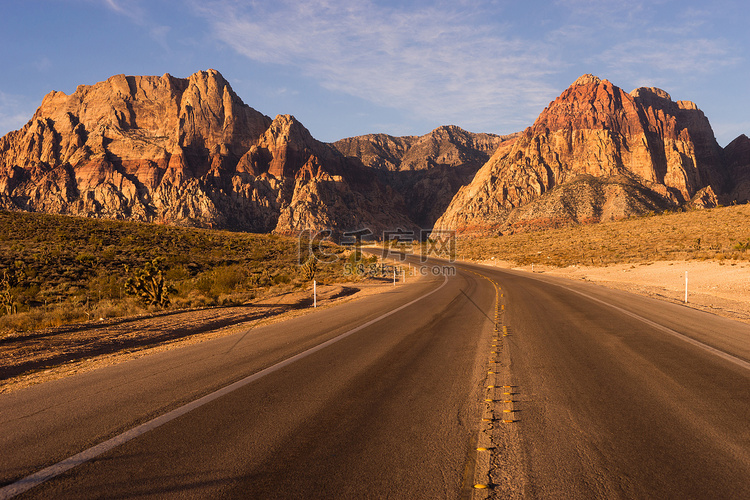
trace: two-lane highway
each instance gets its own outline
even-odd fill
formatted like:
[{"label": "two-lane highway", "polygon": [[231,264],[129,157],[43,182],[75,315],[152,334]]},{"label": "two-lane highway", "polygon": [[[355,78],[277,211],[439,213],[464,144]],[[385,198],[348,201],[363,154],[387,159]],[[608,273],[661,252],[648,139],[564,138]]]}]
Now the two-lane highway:
[{"label": "two-lane highway", "polygon": [[[0,396],[0,497],[7,496],[48,469],[55,472],[22,495],[37,498],[163,497],[292,498],[574,498],[750,498],[750,326],[680,306],[568,280],[458,263],[455,277],[431,276],[383,293],[265,327],[150,356]],[[489,437],[489,489],[471,490],[478,434]],[[60,468],[82,452],[67,471]]]},{"label": "two-lane highway", "polygon": [[471,267],[503,284],[505,312],[502,322],[510,334],[502,339],[506,353],[501,382],[513,385],[513,403],[501,406],[513,409],[515,424],[495,428],[495,497],[500,498],[702,498],[750,498],[750,326],[678,305],[586,284],[524,273]]},{"label": "two-lane highway", "polygon": [[[471,436],[479,424],[480,384],[487,357],[479,348],[490,335],[492,322],[485,314],[493,305],[494,289],[481,278],[468,274],[454,277],[433,276],[377,295],[272,325],[34,387],[0,397],[0,474],[9,491],[34,473],[130,431],[199,398],[208,396],[211,400],[33,487],[25,495],[40,498],[79,498],[153,496],[263,498],[457,498],[472,485],[464,480],[468,460],[473,459]],[[239,381],[231,390],[211,399],[213,392]]]}]

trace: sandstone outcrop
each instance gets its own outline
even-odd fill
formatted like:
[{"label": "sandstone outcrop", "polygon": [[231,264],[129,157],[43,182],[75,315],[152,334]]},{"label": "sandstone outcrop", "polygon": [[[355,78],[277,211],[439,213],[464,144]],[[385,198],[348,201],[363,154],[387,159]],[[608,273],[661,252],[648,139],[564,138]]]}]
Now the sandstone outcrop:
[{"label": "sandstone outcrop", "polygon": [[690,101],[674,101],[664,90],[643,87],[628,93],[594,75],[584,75],[552,102],[526,131],[508,136],[470,133],[455,126],[442,126],[423,136],[394,137],[382,134],[352,137],[329,145],[316,140],[291,114],[269,118],[243,103],[219,72],[208,69],[185,78],[117,75],[91,86],[81,85],[71,95],[51,91],[26,126],[0,138],[0,209],[36,211],[287,234],[330,228],[339,233],[368,227],[377,236],[384,230],[430,228],[480,234],[497,234],[613,219],[676,207],[707,207],[750,200],[750,139],[743,134],[722,151],[704,114]]},{"label": "sandstone outcrop", "polygon": [[431,228],[450,203],[459,188],[469,183],[479,169],[500,145],[514,139],[516,135],[504,136],[481,133],[472,133],[455,126],[442,126],[423,136],[392,137],[384,134],[374,134],[344,139],[331,144],[348,157],[357,158],[366,166],[376,170],[380,180],[394,188],[405,200],[408,217],[424,228]]},{"label": "sandstone outcrop", "polygon": [[[608,81],[584,74],[543,111],[532,126],[525,130],[515,142],[500,147],[468,186],[461,188],[434,228],[484,234],[512,232],[530,220],[536,225],[590,222],[613,219],[689,203],[700,190],[711,187],[698,198],[709,205],[712,193],[725,195],[731,187],[731,179],[723,160],[723,154],[703,113],[692,102],[674,101],[661,89],[642,88],[626,93]],[[577,187],[564,187],[572,182]]]},{"label": "sandstone outcrop", "polygon": [[742,203],[750,202],[750,139],[746,135],[742,134],[726,146],[724,149],[725,158],[729,169],[732,182],[732,191],[730,196],[731,202]]},{"label": "sandstone outcrop", "polygon": [[118,75],[91,86],[80,85],[74,93],[50,92],[26,127],[0,138],[0,208],[49,212],[94,217],[107,217],[266,232],[294,233],[300,230],[330,228],[343,230],[369,226],[374,229],[408,224],[400,198],[366,173],[362,164],[349,161],[335,149],[312,138],[307,130],[291,116],[278,116],[274,121],[244,104],[217,70],[209,70],[181,79],[166,75],[159,77]]}]

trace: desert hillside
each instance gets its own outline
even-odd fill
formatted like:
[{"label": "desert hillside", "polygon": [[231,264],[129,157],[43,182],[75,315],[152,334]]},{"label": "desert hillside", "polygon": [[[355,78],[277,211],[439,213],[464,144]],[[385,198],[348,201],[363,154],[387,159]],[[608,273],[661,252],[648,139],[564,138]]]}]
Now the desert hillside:
[{"label": "desert hillside", "polygon": [[534,123],[521,133],[504,136],[469,132],[455,126],[442,126],[423,136],[392,137],[383,133],[352,137],[331,144],[320,142],[292,115],[265,116],[244,103],[221,74],[209,69],[186,78],[118,75],[93,85],[80,85],[72,94],[50,91],[27,125],[0,138],[0,208],[5,209],[283,234],[332,229],[339,238],[347,231],[368,229],[379,239],[386,230],[449,230],[482,235],[505,234],[610,220],[666,210],[745,203],[750,195],[750,144],[743,134],[722,150],[707,118],[693,102],[674,100],[665,90],[643,87],[628,93],[607,80],[584,74],[543,110]]},{"label": "desert hillside", "polygon": [[627,93],[610,82],[591,75],[584,75],[568,88],[539,115],[534,124],[525,130],[516,141],[500,147],[493,156],[478,172],[471,184],[461,189],[436,225],[436,229],[482,234],[510,233],[577,223],[598,222],[686,206],[714,207],[721,203],[745,202],[747,151],[742,140],[724,150],[717,143],[708,120],[693,102],[673,100],[667,92],[656,88],[640,88]]}]

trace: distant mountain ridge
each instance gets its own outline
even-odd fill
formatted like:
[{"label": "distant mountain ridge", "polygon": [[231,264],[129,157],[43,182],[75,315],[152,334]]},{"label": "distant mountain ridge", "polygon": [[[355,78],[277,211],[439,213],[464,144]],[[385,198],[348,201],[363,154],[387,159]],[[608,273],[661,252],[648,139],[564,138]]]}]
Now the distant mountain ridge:
[{"label": "distant mountain ridge", "polygon": [[0,138],[0,208],[151,221],[174,224],[227,228],[260,232],[294,233],[307,229],[329,228],[342,230],[367,226],[376,231],[396,226],[409,227],[413,224],[404,214],[403,200],[369,174],[360,163],[352,163],[331,146],[315,140],[293,116],[281,115],[273,120],[244,104],[217,70],[194,73],[188,79],[117,75],[91,86],[79,86],[72,95],[51,91],[26,127]]},{"label": "distant mountain ridge", "polygon": [[576,223],[597,222],[687,205],[714,206],[720,201],[732,202],[738,179],[728,166],[728,157],[736,157],[745,149],[724,152],[717,143],[707,118],[691,101],[671,101],[671,96],[658,88],[640,88],[628,94],[608,81],[585,74],[554,100],[514,142],[501,146],[467,186],[460,189],[448,208],[435,225],[435,229],[477,234],[496,234]]},{"label": "distant mountain ridge", "polygon": [[517,135],[500,136],[492,134],[470,133],[456,126],[442,126],[423,136],[394,137],[384,134],[374,134],[344,139],[331,144],[347,157],[359,159],[364,165],[377,171],[378,178],[384,183],[390,185],[404,198],[409,217],[420,227],[431,228],[448,206],[459,188],[469,183],[480,168],[500,145],[514,139]]},{"label": "distant mountain ridge", "polygon": [[318,141],[290,114],[272,119],[244,104],[219,72],[208,69],[185,78],[116,75],[101,83],[80,86],[70,95],[51,91],[26,126],[0,138],[0,208],[287,234],[308,230],[332,229],[339,233],[368,227],[376,236],[388,229],[434,228],[472,234],[498,234],[573,223],[590,223],[670,208],[747,202],[750,197],[750,139],[742,135],[723,149],[717,144],[707,117],[690,101],[674,101],[663,89],[639,88],[628,94],[606,80],[585,74],[553,101],[525,131],[507,136],[471,133],[454,126],[442,126],[423,136],[395,137],[383,134],[352,137],[329,144]]},{"label": "distant mountain ridge", "polygon": [[724,148],[725,157],[729,170],[730,177],[732,181],[732,191],[729,197],[731,202],[742,203],[747,203],[750,199],[750,139],[744,133],[730,143]]}]

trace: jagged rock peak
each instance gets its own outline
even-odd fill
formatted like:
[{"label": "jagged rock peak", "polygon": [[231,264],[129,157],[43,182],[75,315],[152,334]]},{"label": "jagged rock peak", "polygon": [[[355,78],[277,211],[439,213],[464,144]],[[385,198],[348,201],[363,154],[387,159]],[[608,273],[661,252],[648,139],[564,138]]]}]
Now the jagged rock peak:
[{"label": "jagged rock peak", "polygon": [[750,167],[750,139],[746,134],[741,134],[727,145],[724,149],[724,153],[727,161],[730,167],[733,167],[741,165]]},{"label": "jagged rock peak", "polygon": [[[690,101],[673,102],[666,92],[653,88],[641,88],[629,94],[610,82],[591,75],[584,75],[546,107],[534,123],[515,142],[500,148],[477,173],[470,184],[460,189],[445,212],[434,226],[438,229],[452,229],[465,232],[495,233],[515,230],[513,226],[532,219],[544,224],[563,221],[605,220],[688,203],[698,194],[701,206],[711,206],[717,196],[726,196],[731,189],[721,151],[706,116]],[[582,176],[589,180],[576,183]],[[554,195],[546,196],[558,187]]]},{"label": "jagged rock peak", "polygon": [[455,134],[469,135],[471,133],[455,125],[443,125],[438,127],[431,131],[429,135]]},{"label": "jagged rock peak", "polygon": [[311,135],[307,128],[292,115],[288,114],[280,114],[275,117],[265,135],[270,134],[274,136],[280,137],[287,141],[291,140],[300,142],[307,143],[313,140]]},{"label": "jagged rock peak", "polygon": [[653,87],[640,87],[630,92],[630,95],[635,98],[642,98],[647,95],[654,95],[663,99],[670,101],[672,100],[670,94],[663,90],[659,88]]},{"label": "jagged rock peak", "polygon": [[750,201],[750,139],[746,134],[742,134],[730,142],[724,149],[725,158],[731,173],[732,179],[734,184],[731,199],[739,203],[744,203]]},{"label": "jagged rock peak", "polygon": [[741,145],[749,144],[750,142],[750,138],[745,134],[741,134],[732,141],[730,143],[727,147],[727,148],[731,146],[732,145],[738,145],[743,144]]},{"label": "jagged rock peak", "polygon": [[[186,79],[174,77],[169,73],[165,73],[161,76],[133,76],[122,74],[114,75],[101,82],[90,85],[80,84],[71,96],[78,94],[82,98],[91,91],[101,89],[111,90],[113,94],[122,97],[137,98],[140,90],[141,97],[156,87],[170,88],[174,91],[181,93],[191,84],[198,85],[202,88],[222,89],[225,85],[231,90],[231,86],[221,74],[220,72],[214,69],[209,69],[205,71],[199,71],[191,75]],[[53,90],[46,95],[41,108],[45,108],[45,101],[53,104],[62,98],[69,97],[65,92]]]},{"label": "jagged rock peak", "polygon": [[599,84],[605,81],[598,77],[592,74],[584,74],[577,79],[571,86],[579,86],[593,84]]},{"label": "jagged rock peak", "polygon": [[356,162],[350,162],[333,148],[313,139],[308,130],[291,115],[280,115],[273,120],[244,104],[218,70],[197,71],[188,78],[116,75],[96,84],[79,86],[71,95],[56,91],[47,95],[31,121],[21,129],[0,137],[0,209],[51,212],[74,215],[155,221],[174,224],[231,228],[254,231],[289,233],[308,228],[331,228],[356,229],[369,226],[375,232],[391,227],[410,227],[411,222],[403,215],[403,202]]},{"label": "jagged rock peak", "polygon": [[409,217],[424,228],[430,228],[448,205],[460,187],[469,183],[477,171],[490,157],[499,146],[516,138],[518,134],[504,136],[482,133],[472,133],[454,125],[441,126],[422,136],[395,137],[383,134],[374,134],[343,139],[333,144],[345,157],[356,158],[390,185],[405,199]]}]

